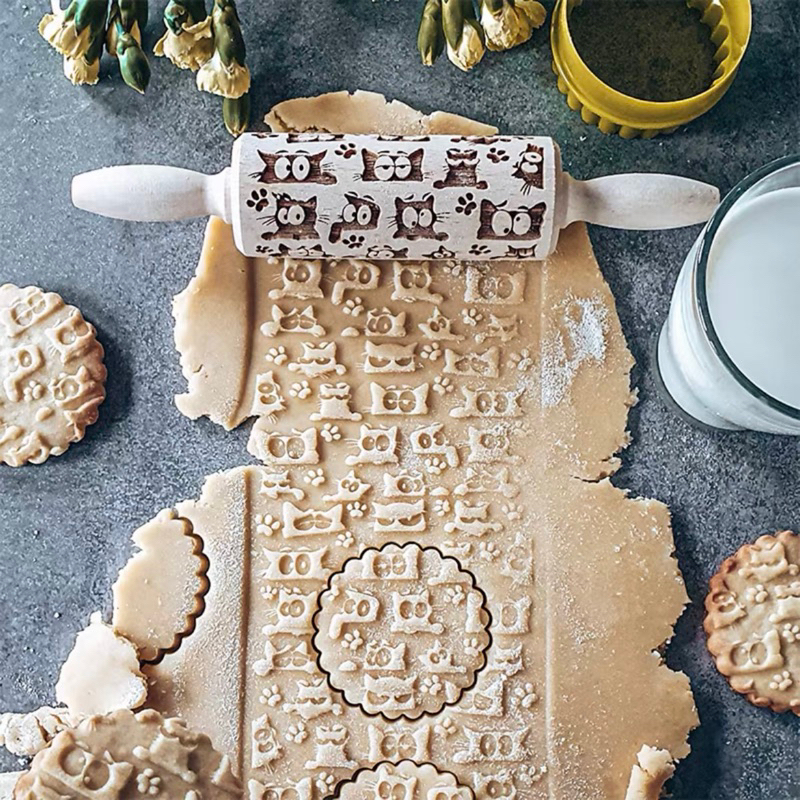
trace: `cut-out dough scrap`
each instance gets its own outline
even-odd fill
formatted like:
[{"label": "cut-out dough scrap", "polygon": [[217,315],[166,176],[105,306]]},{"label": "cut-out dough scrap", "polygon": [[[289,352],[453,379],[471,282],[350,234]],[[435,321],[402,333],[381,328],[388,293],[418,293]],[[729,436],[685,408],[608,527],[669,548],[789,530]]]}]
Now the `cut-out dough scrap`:
[{"label": "cut-out dough scrap", "polygon": [[32,286],[23,288],[5,284],[0,286],[0,463],[15,467],[29,463],[40,464],[49,457],[63,454],[71,443],[82,440],[86,428],[97,420],[99,406],[105,398],[106,369],[103,363],[104,351],[97,339],[94,327],[85,320],[77,308],[65,304],[61,297]]},{"label": "cut-out dough scrap", "polygon": [[181,720],[164,718],[155,711],[147,710],[135,714],[128,710],[120,710],[104,716],[90,716],[75,728],[60,732],[49,746],[34,758],[28,771],[16,783],[13,800],[55,800],[59,798],[92,798],[98,800],[132,800],[154,796],[178,800],[243,800],[241,785],[231,772],[229,758],[215,751],[208,737],[189,731]]},{"label": "cut-out dough scrap", "polygon": [[[436,259],[419,268],[420,282],[437,295],[436,310],[395,298],[394,263],[385,255],[368,270],[370,288],[330,296],[346,265],[320,263],[322,297],[269,299],[282,280],[267,263],[237,254],[228,225],[211,219],[196,277],[176,304],[176,338],[190,376],[189,393],[178,401],[188,414],[207,414],[230,428],[250,414],[257,382],[269,369],[286,406],[257,419],[249,447],[267,463],[209,476],[200,498],[176,507],[202,539],[209,583],[205,610],[176,651],[143,668],[151,683],[149,703],[208,732],[261,799],[293,791],[303,800],[326,796],[360,768],[409,759],[450,771],[481,800],[498,793],[521,800],[608,800],[623,797],[639,752],[645,744],[681,759],[688,751],[686,736],[697,720],[687,679],[664,666],[658,652],[687,600],[674,557],[668,510],[656,501],[630,499],[607,481],[587,483],[615,471],[617,450],[625,444],[632,360],[583,224],[563,231],[557,254],[540,263],[508,262],[465,268]],[[402,554],[377,566],[382,582],[369,581],[369,564],[332,600],[337,679],[360,692],[354,704],[336,691],[318,666],[319,597],[332,575],[388,543],[434,548],[461,566],[419,579]],[[382,97],[340,94],[283,103],[274,124],[315,123],[307,146],[327,149],[329,158],[346,157],[347,137],[324,133],[386,105]],[[453,654],[452,607],[464,656],[481,647],[481,604],[458,572],[472,574],[492,620],[486,662],[474,687],[459,694],[459,661]],[[290,371],[309,341],[334,342],[343,374],[318,377]],[[461,121],[456,131],[481,136],[482,146],[502,146],[502,138]],[[383,345],[370,365],[388,372],[363,372],[367,342]],[[407,357],[393,346],[413,344],[414,374],[401,374]],[[430,129],[414,116],[402,132],[426,136]],[[119,600],[135,616],[139,597],[128,591]],[[497,336],[499,320],[514,319],[513,336]],[[297,336],[301,326],[324,328],[325,337]],[[425,404],[414,399],[415,387],[426,387]],[[275,302],[280,304],[281,326],[273,326]],[[412,719],[420,705],[434,712]]]},{"label": "cut-out dough scrap", "polygon": [[147,695],[147,686],[145,678],[139,668],[139,658],[134,645],[103,622],[100,613],[96,612],[91,618],[89,626],[78,634],[73,649],[62,666],[56,689],[56,698],[73,714],[102,714],[119,709],[136,709],[144,703]]},{"label": "cut-out dough scrap", "polygon": [[47,745],[59,731],[76,726],[82,719],[84,715],[71,713],[67,708],[42,707],[27,713],[8,713],[0,714],[0,746],[5,746],[10,753],[22,757],[32,757]]},{"label": "cut-out dough scrap", "polygon": [[632,769],[630,780],[625,796],[625,800],[656,800],[660,797],[665,783],[674,773],[675,767],[672,757],[668,751],[644,745],[637,755],[637,760]]},{"label": "cut-out dough scrap", "polygon": [[791,710],[800,716],[800,536],[790,531],[783,531],[770,535],[763,535],[753,543],[746,544],[724,562],[710,581],[710,591],[705,602],[707,614],[704,625],[708,637],[707,644],[719,671],[726,676],[733,690],[746,695],[751,703],[780,712]]},{"label": "cut-out dough scrap", "polygon": [[[190,522],[177,516],[174,511],[167,510],[160,513],[154,520],[138,529],[132,538],[139,550],[121,572],[113,588],[115,603],[112,623],[115,631],[136,645],[141,661],[154,661],[164,653],[178,647],[181,639],[190,634],[204,607],[204,596],[208,588],[206,573],[208,564],[202,553],[202,542],[194,533]],[[140,597],[138,613],[130,614],[124,602],[118,599],[130,593],[137,593]],[[163,569],[164,564],[170,564],[169,570]]]},{"label": "cut-out dough scrap", "polygon": [[13,800],[13,794],[14,788],[18,780],[25,773],[19,772],[11,772],[9,773],[0,773],[0,800]]}]

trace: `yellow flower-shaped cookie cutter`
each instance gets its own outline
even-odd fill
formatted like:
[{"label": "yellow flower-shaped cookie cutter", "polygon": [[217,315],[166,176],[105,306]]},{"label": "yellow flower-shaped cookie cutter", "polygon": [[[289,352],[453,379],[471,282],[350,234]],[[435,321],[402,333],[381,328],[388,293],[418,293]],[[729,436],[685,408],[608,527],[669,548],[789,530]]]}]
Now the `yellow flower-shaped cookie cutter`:
[{"label": "yellow flower-shaped cookie cutter", "polygon": [[746,49],[751,31],[751,0],[687,0],[687,5],[701,11],[703,21],[711,30],[712,41],[718,46],[715,55],[716,68],[711,86],[704,92],[682,100],[667,102],[645,101],[619,92],[600,80],[587,66],[578,53],[569,30],[569,17],[573,8],[584,0],[557,0],[552,16],[551,33],[553,69],[557,76],[559,89],[565,96],[570,108],[579,112],[585,123],[595,125],[604,133],[616,133],[625,138],[650,138],[660,133],[670,133],[704,113],[716,104],[730,86]]}]

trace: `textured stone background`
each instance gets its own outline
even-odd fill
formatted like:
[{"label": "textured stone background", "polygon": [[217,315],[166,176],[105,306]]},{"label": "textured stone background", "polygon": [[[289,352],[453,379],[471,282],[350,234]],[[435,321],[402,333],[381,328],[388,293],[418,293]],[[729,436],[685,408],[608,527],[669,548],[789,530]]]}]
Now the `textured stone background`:
[{"label": "textured stone background", "polygon": [[[93,217],[72,209],[67,190],[73,173],[114,163],[160,161],[214,172],[226,164],[231,143],[219,119],[218,100],[193,90],[191,76],[155,59],[151,88],[143,98],[124,87],[116,72],[92,89],[74,89],[62,78],[60,59],[35,32],[46,0],[6,0],[0,7],[3,52],[0,69],[0,282],[33,283],[62,294],[96,325],[107,352],[109,398],[84,442],[42,466],[0,471],[0,710],[24,710],[52,701],[59,666],[92,610],[109,606],[109,586],[129,555],[129,534],[163,507],[198,494],[205,474],[245,462],[246,427],[230,434],[204,420],[194,423],[178,414],[171,397],[185,388],[172,340],[171,297],[185,286],[193,272],[205,223],[135,225]],[[254,119],[280,99],[345,88],[377,90],[427,110],[442,108],[497,124],[505,132],[552,134],[561,143],[566,167],[579,178],[632,169],[672,172],[707,180],[726,190],[752,169],[800,148],[800,1],[754,0],[754,31],[749,52],[731,91],[711,113],[669,137],[644,142],[605,137],[568,110],[551,74],[547,32],[541,29],[528,45],[506,54],[488,56],[473,74],[464,75],[444,61],[429,71],[418,65],[414,48],[417,0],[240,0],[253,76]],[[706,582],[722,559],[759,534],[785,527],[800,529],[800,439],[697,431],[666,408],[654,388],[650,347],[666,315],[672,284],[697,230],[636,233],[592,229],[598,260],[615,294],[622,325],[638,364],[632,377],[642,396],[629,421],[634,438],[614,483],[666,502],[673,511],[678,558],[693,602],[680,621],[667,660],[691,677],[702,724],[690,737],[694,752],[680,766],[671,787],[678,800],[780,800],[800,796],[800,718],[757,709],[729,690],[705,651],[701,622]],[[161,31],[157,13],[146,31],[150,44]],[[15,760],[0,756],[0,768],[15,768]]]}]

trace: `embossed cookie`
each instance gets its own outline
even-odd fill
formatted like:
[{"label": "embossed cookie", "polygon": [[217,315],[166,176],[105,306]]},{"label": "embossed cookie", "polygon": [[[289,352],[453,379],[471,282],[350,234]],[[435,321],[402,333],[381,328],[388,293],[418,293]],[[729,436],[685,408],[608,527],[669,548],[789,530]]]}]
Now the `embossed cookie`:
[{"label": "embossed cookie", "polygon": [[439,771],[431,764],[417,764],[408,759],[395,764],[383,761],[372,769],[361,770],[350,780],[342,783],[337,791],[336,797],[340,800],[362,800],[366,797],[373,797],[379,800],[474,800],[474,795],[469,788],[458,784],[454,774]]},{"label": "embossed cookie", "polygon": [[800,536],[790,531],[782,531],[772,535],[762,535],[754,543],[745,545],[724,562],[710,581],[710,591],[705,602],[707,613],[704,624],[708,647],[715,659],[718,670],[727,677],[732,688],[746,695],[752,704],[781,712],[789,710],[800,716]]},{"label": "embossed cookie", "polygon": [[106,370],[103,361],[103,348],[97,340],[94,327],[85,321],[79,309],[66,305],[58,295],[44,292],[36,287],[19,288],[10,284],[0,285],[0,462],[14,467],[29,463],[43,463],[49,456],[63,454],[70,444],[83,438],[86,427],[97,420],[98,407],[105,397]]},{"label": "embossed cookie", "polygon": [[157,712],[148,710],[137,713],[125,710],[102,716],[89,717],[73,729],[60,732],[50,745],[35,757],[28,772],[19,779],[14,789],[13,800],[61,800],[66,797],[122,800],[153,796],[182,800],[231,800],[243,797],[240,784],[231,772],[229,759],[216,751],[207,736],[190,732],[180,719],[165,719]]}]

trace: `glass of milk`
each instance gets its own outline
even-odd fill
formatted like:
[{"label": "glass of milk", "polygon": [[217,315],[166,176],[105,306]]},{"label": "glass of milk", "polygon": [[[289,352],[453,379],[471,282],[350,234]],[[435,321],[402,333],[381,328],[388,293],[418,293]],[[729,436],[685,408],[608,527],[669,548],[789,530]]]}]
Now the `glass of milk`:
[{"label": "glass of milk", "polygon": [[677,406],[698,421],[714,428],[741,429],[800,435],[800,155],[778,159],[747,177],[726,196],[689,253],[679,275],[666,322],[659,336],[657,353],[658,369],[665,389]]}]

